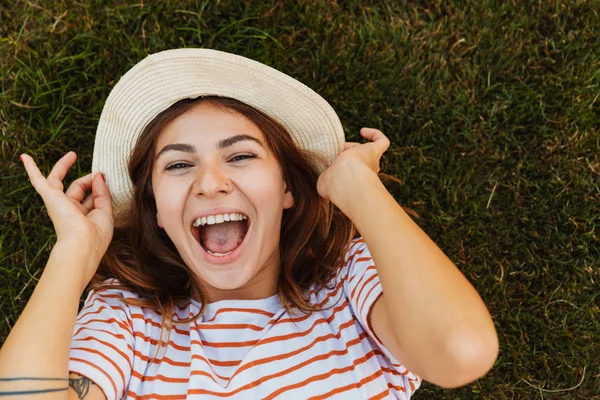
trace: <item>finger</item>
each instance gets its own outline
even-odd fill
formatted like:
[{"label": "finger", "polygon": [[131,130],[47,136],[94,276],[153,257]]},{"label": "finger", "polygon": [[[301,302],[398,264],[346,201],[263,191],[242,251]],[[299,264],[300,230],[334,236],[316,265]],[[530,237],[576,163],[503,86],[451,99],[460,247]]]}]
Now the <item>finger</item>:
[{"label": "finger", "polygon": [[374,141],[378,139],[378,138],[385,137],[385,135],[379,130],[375,128],[362,127],[360,131],[360,134],[367,139],[370,140]]},{"label": "finger", "polygon": [[94,209],[94,202],[93,195],[89,194],[86,198],[80,205],[82,206],[82,211],[85,215]]},{"label": "finger", "polygon": [[92,185],[92,191],[94,207],[95,209],[99,209],[107,212],[112,216],[112,198],[109,190],[105,182],[104,177],[102,173],[96,173],[93,178]]},{"label": "finger", "polygon": [[66,192],[66,195],[71,198],[80,203],[85,197],[86,193],[90,191],[92,187],[92,173],[84,176],[72,182],[72,183]]},{"label": "finger", "polygon": [[382,154],[389,147],[390,143],[389,139],[379,130],[374,128],[369,128],[363,127],[360,131],[361,135],[367,139],[373,141],[377,146]]},{"label": "finger", "polygon": [[93,195],[89,194],[83,202],[79,202],[72,198],[68,198],[78,209],[83,215],[87,215],[89,212],[93,210],[94,206],[93,199]]},{"label": "finger", "polygon": [[77,157],[75,152],[71,151],[61,157],[58,161],[54,166],[47,178],[47,180],[52,186],[61,190],[62,191],[64,187],[62,182],[68,171],[74,163]]},{"label": "finger", "polygon": [[40,171],[32,157],[23,153],[20,158],[25,168],[28,175],[30,181],[32,185],[35,189],[41,196],[46,189],[48,184],[46,180]]},{"label": "finger", "polygon": [[345,142],[344,145],[343,150],[346,150],[356,146],[360,145],[360,143],[354,142]]}]

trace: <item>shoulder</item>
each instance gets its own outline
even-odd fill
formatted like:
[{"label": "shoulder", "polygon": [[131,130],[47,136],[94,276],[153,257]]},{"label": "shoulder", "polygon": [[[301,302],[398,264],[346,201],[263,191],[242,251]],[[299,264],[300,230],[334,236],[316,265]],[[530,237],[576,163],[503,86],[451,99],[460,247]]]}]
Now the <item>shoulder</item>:
[{"label": "shoulder", "polygon": [[[136,321],[154,325],[161,324],[162,318],[161,312],[148,297],[124,286],[116,279],[112,278],[104,281],[90,290],[86,298],[82,312],[86,309],[96,310],[99,308],[107,308],[114,313],[118,313],[122,316],[126,316],[128,320]],[[173,307],[173,317],[176,319],[186,319],[200,311],[201,303],[190,298],[179,303]]]},{"label": "shoulder", "polygon": [[128,298],[139,299],[139,295],[134,291],[128,289],[115,278],[110,278],[105,280],[98,284],[93,285],[89,291],[87,297],[100,297],[120,299],[126,299]]},{"label": "shoulder", "polygon": [[118,281],[111,279],[103,282],[101,286],[90,290],[86,297],[82,308],[79,312],[76,322],[76,327],[94,327],[103,323],[111,323],[119,326],[126,331],[131,331],[131,322],[132,308],[136,308],[130,303],[131,299],[135,302],[138,298],[137,294],[121,288],[119,288]]},{"label": "shoulder", "polygon": [[364,254],[370,256],[368,248],[364,239],[360,237],[355,238],[351,241],[347,251],[345,255],[345,260],[348,261],[353,259]]},{"label": "shoulder", "polygon": [[133,304],[139,302],[140,298],[138,294],[123,287],[117,279],[107,279],[100,284],[93,287],[89,291],[85,299],[84,308],[97,308],[103,305],[116,310],[129,310]]},{"label": "shoulder", "polygon": [[373,264],[369,250],[363,238],[357,237],[351,241],[344,254],[342,255],[339,267],[332,275],[329,279],[326,284],[314,284],[312,291],[319,293],[323,291],[327,292],[331,291],[337,293],[341,287],[347,288],[348,284],[353,281],[355,276],[371,266],[374,270]]}]

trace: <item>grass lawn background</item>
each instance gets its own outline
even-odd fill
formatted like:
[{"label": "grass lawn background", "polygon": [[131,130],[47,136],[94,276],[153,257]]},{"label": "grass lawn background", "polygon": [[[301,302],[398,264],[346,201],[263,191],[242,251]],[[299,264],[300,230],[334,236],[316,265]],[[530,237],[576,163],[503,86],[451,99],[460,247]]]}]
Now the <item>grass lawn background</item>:
[{"label": "grass lawn background", "polygon": [[266,63],[302,81],[326,98],[339,114],[349,140],[357,140],[360,126],[380,128],[393,141],[384,161],[384,172],[395,174],[404,184],[388,186],[399,203],[419,213],[418,223],[451,258],[480,293],[494,318],[500,339],[500,356],[488,376],[457,390],[443,390],[425,382],[414,398],[600,399],[599,217],[600,211],[600,1],[426,1],[422,2],[312,1],[287,2],[199,1],[15,1],[0,4],[0,164],[0,342],[4,341],[31,294],[55,240],[52,225],[17,156],[24,152],[31,154],[46,172],[66,151],[75,150],[80,156],[66,183],[90,171],[95,129],[104,101],[120,76],[147,54],[174,47],[204,47],[233,52]]}]

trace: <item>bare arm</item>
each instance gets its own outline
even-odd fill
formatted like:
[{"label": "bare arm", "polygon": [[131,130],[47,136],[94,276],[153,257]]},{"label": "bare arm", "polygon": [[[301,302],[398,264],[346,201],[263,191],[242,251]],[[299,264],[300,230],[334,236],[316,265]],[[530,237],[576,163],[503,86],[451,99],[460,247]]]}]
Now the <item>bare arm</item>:
[{"label": "bare arm", "polygon": [[389,140],[378,130],[362,128],[361,135],[373,141],[365,144],[347,143],[345,149],[319,179],[318,188],[321,195],[331,200],[353,221],[369,248],[380,279],[384,294],[376,301],[369,317],[374,332],[391,353],[409,369],[426,380],[443,387],[457,387],[468,383],[484,375],[494,365],[498,352],[498,339],[492,319],[485,305],[474,288],[452,262],[404,211],[387,191],[377,176],[380,157],[389,145]]},{"label": "bare arm", "polygon": [[[85,250],[65,243],[57,243],[52,251],[47,265],[28,303],[4,344],[0,353],[0,376],[6,380],[0,381],[0,394],[13,393],[16,398],[47,398],[65,399],[69,393],[69,398],[104,399],[102,392],[94,384],[95,390],[90,390],[89,380],[85,378],[68,377],[69,350],[81,293],[82,277],[77,272],[91,261]],[[98,392],[102,397],[93,396]]]},{"label": "bare arm", "polygon": [[[0,350],[0,395],[21,398],[67,399],[69,392],[76,392],[69,388],[69,375],[68,366],[70,345],[77,315],[80,296],[95,272],[112,236],[113,223],[110,194],[100,175],[94,179],[89,175],[74,182],[67,192],[63,193],[62,179],[75,160],[75,153],[69,153],[59,160],[47,178],[43,177],[31,157],[26,156],[22,158],[33,186],[43,199],[57,234],[57,242],[52,250],[46,267],[26,307]],[[84,200],[85,193],[92,188],[92,196]]]}]

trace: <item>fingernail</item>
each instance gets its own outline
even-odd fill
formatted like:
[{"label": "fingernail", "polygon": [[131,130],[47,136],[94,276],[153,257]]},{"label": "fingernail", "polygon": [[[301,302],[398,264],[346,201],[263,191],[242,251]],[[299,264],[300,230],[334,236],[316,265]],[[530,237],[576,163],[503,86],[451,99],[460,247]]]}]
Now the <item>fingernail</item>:
[{"label": "fingernail", "polygon": [[23,163],[23,155],[20,155],[19,158],[22,163]]},{"label": "fingernail", "polygon": [[100,173],[101,179],[105,182],[106,182],[105,179],[105,177],[103,173],[101,171]]}]

